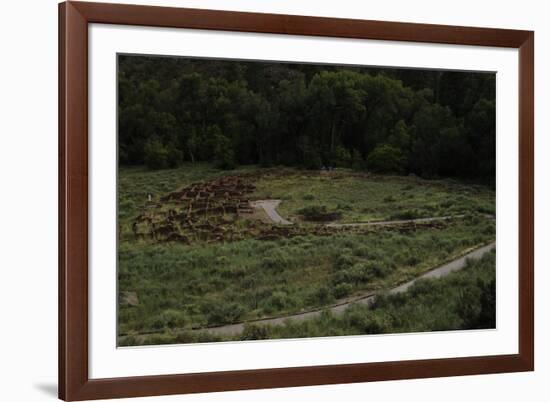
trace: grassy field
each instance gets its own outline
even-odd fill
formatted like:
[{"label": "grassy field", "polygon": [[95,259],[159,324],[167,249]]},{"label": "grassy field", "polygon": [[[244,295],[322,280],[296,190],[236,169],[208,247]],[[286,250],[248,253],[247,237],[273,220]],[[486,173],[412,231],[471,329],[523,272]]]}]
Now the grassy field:
[{"label": "grassy field", "polygon": [[[385,289],[408,280],[460,254],[469,248],[491,241],[495,236],[494,221],[484,215],[494,214],[494,190],[483,186],[447,181],[427,181],[412,177],[370,176],[345,170],[325,173],[287,169],[259,169],[251,167],[225,173],[202,163],[173,170],[151,171],[141,168],[120,168],[119,173],[119,238],[118,271],[120,296],[119,311],[119,334],[125,335],[124,344],[133,344],[126,335],[153,334],[150,343],[164,337],[168,340],[173,332],[298,312],[328,305],[351,296]],[[339,222],[351,222],[456,215],[461,217],[432,226],[403,229],[390,227],[357,231],[342,231],[327,235],[303,234],[267,240],[251,238],[227,242],[161,242],[148,238],[137,238],[132,230],[133,220],[146,208],[148,193],[156,203],[168,193],[193,183],[215,179],[223,175],[243,175],[253,175],[256,189],[249,195],[250,199],[282,199],[278,212],[298,225],[309,227],[322,224],[309,221],[304,209],[326,211]],[[268,337],[286,337],[285,326],[278,329],[259,329],[259,336],[266,331]],[[209,335],[192,335],[189,341],[212,340]],[[131,293],[138,301],[131,303],[121,302]],[[237,226],[248,224],[239,218],[230,224]]]},{"label": "grassy field", "polygon": [[166,331],[161,334],[138,337],[129,336],[122,340],[122,345],[136,345],[182,343],[294,338],[330,336],[416,332],[494,328],[496,320],[495,307],[495,251],[487,254],[480,260],[471,262],[462,270],[443,278],[417,281],[406,293],[394,295],[380,295],[373,306],[353,305],[348,308],[340,316],[327,312],[316,318],[301,322],[288,320],[282,325],[275,326],[265,325],[246,325],[243,333],[237,336],[222,336],[196,331]]},{"label": "grassy field", "polygon": [[328,212],[333,211],[341,214],[341,222],[360,222],[378,220],[407,219],[470,213],[494,214],[494,193],[485,187],[477,185],[467,185],[451,181],[429,181],[414,177],[390,176],[369,176],[344,170],[321,174],[310,174],[294,171],[266,174],[256,183],[257,189],[253,196],[260,198],[283,200],[279,209],[282,215],[294,221],[303,220],[300,211],[307,207],[324,206]]}]

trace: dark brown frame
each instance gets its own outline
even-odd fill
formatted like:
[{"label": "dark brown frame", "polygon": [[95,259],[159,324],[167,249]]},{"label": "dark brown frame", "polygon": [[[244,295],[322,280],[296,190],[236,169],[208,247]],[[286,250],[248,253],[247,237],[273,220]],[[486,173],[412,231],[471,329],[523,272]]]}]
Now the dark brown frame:
[{"label": "dark brown frame", "polygon": [[[191,9],[79,2],[66,2],[59,5],[59,398],[66,400],[80,400],[298,386],[525,371],[532,371],[534,367],[534,161],[534,32],[527,31],[357,20]],[[519,306],[519,354],[507,355],[286,368],[101,379],[89,379],[88,372],[88,87],[88,23],[99,23],[319,36],[505,47],[519,49]]]}]

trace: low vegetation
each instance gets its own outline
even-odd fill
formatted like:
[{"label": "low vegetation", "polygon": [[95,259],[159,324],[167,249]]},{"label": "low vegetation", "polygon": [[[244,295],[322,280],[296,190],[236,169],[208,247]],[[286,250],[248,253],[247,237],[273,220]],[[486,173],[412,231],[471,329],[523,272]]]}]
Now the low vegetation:
[{"label": "low vegetation", "polygon": [[278,208],[282,216],[292,221],[314,221],[337,220],[343,223],[445,216],[468,214],[481,214],[494,215],[495,193],[491,187],[448,180],[425,180],[417,177],[389,176],[359,174],[345,169],[322,173],[292,169],[285,169],[274,175],[267,172],[255,183],[257,188],[253,196],[260,199],[279,199],[284,200]]},{"label": "low vegetation", "polygon": [[353,305],[341,315],[334,315],[327,312],[318,318],[301,322],[290,321],[280,326],[250,326],[246,328],[241,338],[248,339],[266,339],[326,336],[394,333],[476,329],[488,329],[495,328],[496,318],[495,301],[495,253],[491,252],[479,261],[471,261],[466,268],[441,279],[427,279],[416,282],[407,292],[393,295],[383,295],[377,298],[373,306]]},{"label": "low vegetation", "polygon": [[356,304],[347,308],[343,314],[337,315],[325,312],[318,317],[304,321],[294,321],[288,320],[282,325],[275,326],[254,324],[246,325],[243,333],[237,336],[223,336],[210,334],[206,331],[167,331],[161,334],[154,334],[146,336],[126,336],[121,341],[121,345],[137,345],[171,343],[211,342],[220,341],[311,337],[414,332],[478,329],[488,329],[495,328],[496,321],[495,268],[495,255],[494,251],[477,261],[470,261],[464,269],[439,279],[429,279],[417,281],[406,293],[379,296],[371,307]]},{"label": "low vegetation", "polygon": [[[216,179],[223,173],[206,165],[196,165],[185,169],[167,170],[160,178],[153,170],[121,169],[119,176],[119,223],[121,227],[118,260],[119,289],[122,295],[130,292],[136,295],[137,303],[121,303],[119,310],[119,331],[121,335],[151,333],[165,333],[176,330],[200,328],[300,312],[332,304],[339,300],[388,288],[411,279],[472,247],[486,243],[494,238],[494,222],[477,212],[482,208],[489,210],[492,191],[486,188],[459,184],[421,181],[421,186],[414,186],[418,178],[371,177],[342,172],[329,175],[303,171],[286,171],[282,174],[274,174],[272,170],[260,171],[257,189],[253,197],[260,197],[269,186],[275,194],[286,186],[288,191],[279,210],[287,203],[295,210],[297,221],[304,220],[304,225],[323,226],[328,222],[357,219],[367,204],[371,206],[370,218],[391,218],[389,204],[402,211],[401,220],[425,215],[430,211],[425,204],[427,190],[435,200],[462,199],[461,204],[432,201],[447,211],[439,214],[465,213],[459,217],[430,226],[373,228],[356,231],[336,231],[330,235],[300,234],[268,240],[246,238],[238,241],[182,243],[176,241],[164,242],[134,237],[130,228],[132,219],[148,206],[147,195],[152,193],[154,202],[173,190],[202,179]],[[352,180],[353,184],[348,192],[331,192],[331,185]],[[230,174],[248,174],[259,171],[250,168]],[[348,203],[351,208],[334,207],[334,202]],[[244,226],[246,219],[242,218],[232,224]],[[414,197],[402,197],[402,192],[411,193]]]},{"label": "low vegetation", "polygon": [[[418,70],[346,66],[122,55],[118,56],[118,287],[119,293],[118,332],[121,345],[230,340],[210,334],[205,328],[309,311],[392,288],[495,238],[495,73]],[[491,326],[490,312],[494,310],[494,257],[472,265],[464,272],[439,281],[421,282],[404,295],[380,297],[372,310],[357,305],[337,316],[325,313],[315,319],[272,327],[247,324],[244,332],[232,340],[474,328]]]}]

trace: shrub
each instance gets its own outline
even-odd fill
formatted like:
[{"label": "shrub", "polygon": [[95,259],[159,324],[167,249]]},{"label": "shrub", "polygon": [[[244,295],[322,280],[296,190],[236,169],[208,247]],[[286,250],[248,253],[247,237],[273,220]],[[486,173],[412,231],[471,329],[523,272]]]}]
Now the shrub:
[{"label": "shrub", "polygon": [[340,145],[338,146],[337,146],[335,150],[331,156],[331,161],[335,166],[346,167],[350,167],[352,164],[352,156],[351,152],[347,149]]},{"label": "shrub", "polygon": [[267,312],[279,311],[285,308],[288,303],[288,297],[286,293],[282,291],[276,291],[266,300],[264,310],[268,310]]},{"label": "shrub", "polygon": [[446,200],[445,200],[440,203],[440,207],[444,208],[448,208],[452,206],[453,206],[454,202],[452,201],[454,200],[448,199]]},{"label": "shrub", "polygon": [[147,142],[144,148],[144,161],[148,168],[153,169],[164,169],[168,167],[169,151],[167,147],[162,144],[158,138],[153,138]]},{"label": "shrub", "polygon": [[275,249],[271,252],[262,258],[261,263],[261,267],[265,269],[272,270],[281,270],[287,267],[289,263],[288,256],[283,251]]},{"label": "shrub", "polygon": [[269,338],[269,332],[267,326],[262,326],[251,324],[245,324],[243,331],[240,337],[240,340],[260,340]]},{"label": "shrub", "polygon": [[390,219],[401,220],[409,220],[416,219],[421,217],[421,213],[416,209],[411,209],[409,210],[399,211],[394,213],[390,215]]},{"label": "shrub", "polygon": [[235,169],[237,165],[234,153],[235,152],[231,149],[227,149],[215,162],[215,166],[220,169],[223,170],[231,170]]},{"label": "shrub", "polygon": [[366,258],[366,257],[370,257],[372,253],[370,249],[366,246],[358,246],[353,250],[353,254],[356,256]]},{"label": "shrub", "polygon": [[325,305],[333,301],[333,296],[328,287],[324,286],[315,291],[308,299],[311,304],[324,305]]},{"label": "shrub", "polygon": [[464,328],[473,329],[477,327],[481,309],[480,301],[482,296],[482,292],[480,288],[473,287],[469,288],[461,289],[457,306],[457,313],[463,321]]},{"label": "shrub", "polygon": [[234,150],[230,139],[224,135],[221,131],[217,126],[213,126],[211,130],[213,134],[214,142],[214,163],[217,168],[224,170],[231,170],[237,167],[237,163]]},{"label": "shrub", "polygon": [[494,278],[490,282],[486,283],[482,283],[479,285],[482,291],[480,299],[481,306],[481,310],[479,316],[477,324],[477,328],[496,328],[496,282]]},{"label": "shrub", "polygon": [[169,327],[170,328],[181,327],[186,324],[186,319],[185,314],[179,311],[173,310],[167,310],[162,313],[162,317],[165,322],[165,326]]},{"label": "shrub", "polygon": [[355,258],[352,256],[348,254],[342,254],[337,257],[333,267],[337,270],[344,270],[350,268],[355,262]]},{"label": "shrub", "polygon": [[361,170],[365,168],[365,162],[359,151],[355,149],[353,149],[351,159],[351,167],[356,170]]},{"label": "shrub", "polygon": [[372,275],[379,278],[387,276],[390,273],[391,269],[388,265],[381,262],[367,262],[366,267]]},{"label": "shrub", "polygon": [[181,327],[185,325],[186,321],[184,314],[178,311],[174,310],[166,310],[159,314],[153,319],[152,326],[154,329],[171,328]]},{"label": "shrub", "polygon": [[387,333],[391,327],[391,322],[388,317],[377,314],[370,314],[366,316],[362,326],[362,331],[366,334],[374,334]]},{"label": "shrub", "polygon": [[359,263],[355,265],[349,269],[344,271],[340,271],[344,274],[341,277],[343,283],[350,283],[355,285],[368,282],[373,276],[371,272],[366,268],[364,264]]},{"label": "shrub", "polygon": [[183,161],[183,152],[178,149],[174,147],[169,147],[169,149],[167,157],[167,163],[168,167],[173,168],[178,167]]},{"label": "shrub", "polygon": [[297,212],[306,220],[318,222],[322,222],[335,220],[340,219],[342,215],[341,212],[336,211],[334,212],[328,212],[326,206],[322,205],[315,205],[302,208]]},{"label": "shrub", "polygon": [[245,311],[244,307],[238,303],[232,302],[227,303],[221,302],[212,302],[203,306],[203,311],[207,318],[207,322],[211,325],[215,325],[231,323],[235,322],[241,318]]},{"label": "shrub", "polygon": [[353,209],[351,205],[347,204],[338,203],[336,208],[337,210],[350,211]]},{"label": "shrub", "polygon": [[317,170],[321,168],[322,164],[321,158],[319,152],[316,150],[309,148],[304,152],[304,156],[303,163],[304,168],[311,170]]},{"label": "shrub", "polygon": [[336,285],[333,290],[333,294],[335,298],[339,299],[347,296],[351,293],[352,289],[351,285],[346,283],[342,283],[337,285]]},{"label": "shrub", "polygon": [[404,170],[406,161],[400,149],[387,144],[382,144],[377,146],[374,150],[370,152],[367,158],[367,166],[375,172],[384,173],[402,173]]}]

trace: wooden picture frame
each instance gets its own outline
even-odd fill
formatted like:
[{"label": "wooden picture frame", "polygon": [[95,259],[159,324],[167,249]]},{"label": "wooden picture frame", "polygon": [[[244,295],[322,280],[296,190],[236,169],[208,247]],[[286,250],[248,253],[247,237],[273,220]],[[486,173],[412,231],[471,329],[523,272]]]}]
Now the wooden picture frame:
[{"label": "wooden picture frame", "polygon": [[[298,386],[526,371],[532,371],[534,367],[534,157],[534,32],[526,31],[327,18],[159,7],[77,2],[66,2],[59,5],[59,398],[66,400],[81,400]],[[88,373],[88,108],[88,27],[90,23],[112,24],[301,35],[500,47],[519,49],[519,290],[519,354],[508,355],[300,367],[221,372],[99,379],[90,379]]]}]

